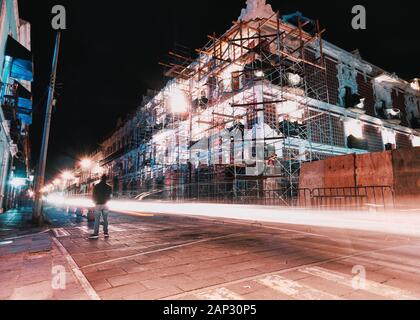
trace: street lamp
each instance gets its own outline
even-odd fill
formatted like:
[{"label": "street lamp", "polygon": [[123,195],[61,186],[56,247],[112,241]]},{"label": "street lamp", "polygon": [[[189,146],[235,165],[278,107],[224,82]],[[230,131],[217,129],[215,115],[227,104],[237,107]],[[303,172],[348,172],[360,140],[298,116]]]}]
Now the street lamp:
[{"label": "street lamp", "polygon": [[22,178],[14,177],[10,182],[10,183],[14,188],[18,189],[23,187],[27,184],[27,180],[26,178]]},{"label": "street lamp", "polygon": [[90,159],[86,158],[82,160],[81,160],[80,164],[82,169],[85,170],[89,170],[91,169],[93,165],[93,161]]},{"label": "street lamp", "polygon": [[61,176],[64,181],[67,182],[68,182],[74,179],[74,176],[72,172],[68,171],[64,171]]},{"label": "street lamp", "polygon": [[51,120],[53,111],[55,87],[59,53],[61,34],[62,33],[58,32],[56,38],[56,42],[54,52],[54,56],[52,65],[52,69],[48,93],[48,97],[45,115],[43,136],[42,141],[39,164],[35,186],[35,202],[33,210],[33,220],[42,226],[43,220],[42,207],[43,203],[40,191],[41,188],[43,188],[45,181],[45,175],[47,158],[49,139],[51,124]]}]

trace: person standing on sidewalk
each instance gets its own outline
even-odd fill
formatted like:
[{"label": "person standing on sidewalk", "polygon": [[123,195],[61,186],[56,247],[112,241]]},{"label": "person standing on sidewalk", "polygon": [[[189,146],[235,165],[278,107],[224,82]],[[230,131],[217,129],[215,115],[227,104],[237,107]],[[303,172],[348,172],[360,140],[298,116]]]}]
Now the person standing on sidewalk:
[{"label": "person standing on sidewalk", "polygon": [[104,230],[104,234],[105,238],[109,237],[108,223],[108,219],[109,213],[107,205],[108,201],[111,199],[112,193],[112,187],[106,184],[107,178],[104,174],[101,179],[101,182],[94,187],[93,194],[93,200],[96,206],[95,213],[95,218],[94,233],[88,238],[92,240],[99,238],[99,233],[101,218],[102,217],[104,222],[103,226]]}]

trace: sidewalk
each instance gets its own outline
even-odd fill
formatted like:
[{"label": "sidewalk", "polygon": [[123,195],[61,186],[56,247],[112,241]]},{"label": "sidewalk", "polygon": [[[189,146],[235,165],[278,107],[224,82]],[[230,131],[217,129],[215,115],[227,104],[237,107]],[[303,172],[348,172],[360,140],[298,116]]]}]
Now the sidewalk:
[{"label": "sidewalk", "polygon": [[0,239],[4,239],[10,237],[17,237],[32,233],[40,232],[43,229],[35,227],[32,223],[32,215],[31,208],[24,208],[20,210],[11,210],[6,213],[0,215]]},{"label": "sidewalk", "polygon": [[51,231],[47,228],[34,227],[31,223],[31,210],[16,210],[0,215],[0,300],[45,300],[49,299],[72,300],[87,300],[89,297],[73,273],[66,256],[62,253],[53,240]]}]

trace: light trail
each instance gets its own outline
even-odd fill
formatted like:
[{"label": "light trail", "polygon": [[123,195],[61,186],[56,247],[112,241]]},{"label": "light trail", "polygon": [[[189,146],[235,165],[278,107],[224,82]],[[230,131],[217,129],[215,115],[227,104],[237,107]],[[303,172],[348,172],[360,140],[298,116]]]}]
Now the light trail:
[{"label": "light trail", "polygon": [[[384,212],[379,213],[347,211],[325,211],[297,208],[275,207],[252,205],[215,204],[207,203],[187,203],[155,202],[113,200],[107,205],[111,211],[121,213],[145,215],[156,214],[168,214],[190,216],[197,216],[218,219],[236,219],[241,220],[304,226],[323,227],[356,230],[415,237],[420,237],[420,213]],[[94,204],[91,200],[84,198],[66,197],[62,195],[50,195],[45,199],[47,203],[60,207],[87,208],[93,208]]]}]

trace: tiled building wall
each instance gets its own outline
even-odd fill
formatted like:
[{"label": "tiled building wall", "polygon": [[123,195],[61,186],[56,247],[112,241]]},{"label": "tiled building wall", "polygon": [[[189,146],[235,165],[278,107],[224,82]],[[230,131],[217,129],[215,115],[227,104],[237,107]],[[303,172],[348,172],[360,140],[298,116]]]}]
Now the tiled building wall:
[{"label": "tiled building wall", "polygon": [[328,90],[329,98],[329,103],[333,104],[334,105],[338,105],[339,101],[339,82],[337,76],[337,63],[329,59],[326,59],[326,74]]},{"label": "tiled building wall", "polygon": [[265,123],[269,125],[270,127],[274,129],[278,127],[278,121],[277,110],[276,105],[273,104],[265,105],[264,118]]},{"label": "tiled building wall", "polygon": [[310,124],[310,138],[314,143],[318,143],[327,145],[331,145],[341,147],[345,147],[345,135],[343,122],[337,117],[332,116],[328,114],[319,115],[319,113],[314,111],[310,111],[309,116],[313,119]]},{"label": "tiled building wall", "polygon": [[366,139],[368,142],[368,151],[373,152],[379,152],[383,151],[384,147],[383,142],[381,129],[375,126],[371,125],[364,125],[363,128],[363,134]]},{"label": "tiled building wall", "polygon": [[404,148],[402,149],[410,148],[412,147],[412,143],[409,135],[400,133],[397,133],[396,136],[396,140],[397,148]]}]

